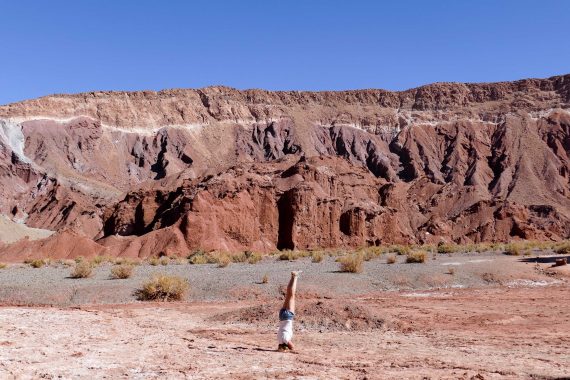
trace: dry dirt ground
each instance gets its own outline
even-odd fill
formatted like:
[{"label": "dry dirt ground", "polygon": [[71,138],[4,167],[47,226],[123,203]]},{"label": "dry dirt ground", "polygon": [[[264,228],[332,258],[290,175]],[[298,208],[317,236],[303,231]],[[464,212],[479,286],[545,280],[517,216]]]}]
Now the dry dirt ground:
[{"label": "dry dirt ground", "polygon": [[[29,307],[6,305],[0,307],[0,379],[50,378],[123,379],[198,379],[202,378],[353,379],[441,379],[551,379],[570,378],[570,315],[568,270],[562,268],[547,284],[536,281],[461,288],[377,290],[356,294],[307,291],[301,278],[295,337],[296,351],[286,353],[276,352],[275,331],[279,298],[258,297],[211,300],[192,300],[176,303],[156,303],[86,304],[73,306]],[[348,286],[365,275],[337,274],[337,278]],[[535,265],[516,265],[513,258],[513,267],[536,272]],[[236,275],[242,267],[234,266],[233,271],[219,272],[226,275]],[[274,263],[285,268],[289,263]]]}]

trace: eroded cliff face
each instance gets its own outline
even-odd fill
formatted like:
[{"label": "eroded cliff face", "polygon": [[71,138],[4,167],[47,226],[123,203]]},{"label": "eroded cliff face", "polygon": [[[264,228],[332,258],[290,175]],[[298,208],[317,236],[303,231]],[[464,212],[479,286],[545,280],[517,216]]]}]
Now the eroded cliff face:
[{"label": "eroded cliff face", "polygon": [[31,227],[61,231],[97,241],[111,253],[144,257],[162,251],[185,255],[191,249],[260,250],[353,246],[390,243],[505,241],[515,238],[558,239],[570,237],[569,159],[570,147],[570,76],[505,83],[479,84],[436,84],[402,92],[371,90],[336,92],[274,92],[213,87],[200,90],[172,90],[157,92],[102,92],[73,95],[56,95],[0,107],[0,171],[2,175],[0,212]]}]

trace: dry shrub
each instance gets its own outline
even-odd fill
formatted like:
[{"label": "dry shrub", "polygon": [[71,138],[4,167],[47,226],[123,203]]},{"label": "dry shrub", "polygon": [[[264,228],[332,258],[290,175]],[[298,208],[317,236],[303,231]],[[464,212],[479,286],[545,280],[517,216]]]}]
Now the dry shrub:
[{"label": "dry shrub", "polygon": [[73,260],[77,263],[78,263],[85,260],[86,259],[82,256],[79,256],[77,257]]},{"label": "dry shrub", "polygon": [[408,246],[400,245],[394,245],[389,248],[390,252],[394,252],[398,255],[407,255],[411,250],[412,249]]},{"label": "dry shrub", "polygon": [[267,284],[269,280],[268,275],[269,274],[265,274],[262,279],[262,284]]},{"label": "dry shrub", "polygon": [[160,260],[160,264],[164,266],[168,265],[170,260],[169,259],[167,256],[163,256]]},{"label": "dry shrub", "polygon": [[519,256],[523,250],[524,248],[522,244],[520,243],[510,243],[505,246],[504,250],[504,254],[514,256]]},{"label": "dry shrub", "polygon": [[554,248],[554,252],[558,254],[570,254],[570,242],[566,242],[568,241],[561,243],[557,244]]},{"label": "dry shrub", "polygon": [[127,265],[136,266],[141,264],[141,260],[139,259],[131,259],[122,257],[118,257],[113,260],[112,261],[114,265]]},{"label": "dry shrub", "polygon": [[314,251],[316,252],[312,252],[312,262],[315,263],[319,263],[323,261],[324,257],[324,256],[323,252],[319,251]]},{"label": "dry shrub", "polygon": [[458,251],[459,247],[455,244],[441,243],[439,245],[438,243],[437,252],[439,253],[446,254],[450,254]]},{"label": "dry shrub", "polygon": [[80,261],[78,264],[77,262],[70,276],[72,278],[87,278],[91,276],[92,275],[93,267],[91,263],[86,261]]},{"label": "dry shrub", "polygon": [[415,252],[411,252],[406,255],[406,263],[425,263],[427,255],[428,254],[424,251],[413,251]]},{"label": "dry shrub", "polygon": [[186,279],[176,276],[171,276],[164,274],[158,274],[143,284],[142,288],[136,292],[139,300],[155,300],[170,301],[181,300],[189,289],[189,285]]},{"label": "dry shrub", "polygon": [[58,264],[65,267],[70,267],[75,265],[76,264],[74,260],[68,259],[61,259],[63,260],[58,260]]},{"label": "dry shrub", "polygon": [[3,263],[0,262],[0,269],[5,269],[7,266],[7,264]]},{"label": "dry shrub", "polygon": [[34,259],[30,261],[29,260],[29,265],[34,268],[40,268],[47,264],[46,263],[45,260],[41,259]]},{"label": "dry shrub", "polygon": [[226,254],[222,255],[220,255],[217,259],[218,263],[218,267],[223,268],[229,266],[232,261],[232,259]]},{"label": "dry shrub", "polygon": [[189,263],[197,265],[206,264],[208,263],[208,260],[205,255],[199,254],[197,255],[191,256],[189,259]]},{"label": "dry shrub", "polygon": [[357,254],[353,254],[341,258],[338,260],[340,264],[340,271],[342,272],[357,273],[361,273],[363,269],[363,259],[362,255]]},{"label": "dry shrub", "polygon": [[126,279],[130,277],[131,277],[134,268],[132,265],[126,264],[123,264],[112,267],[111,272],[111,277],[114,279]]},{"label": "dry shrub", "polygon": [[244,251],[246,252],[242,252],[234,253],[231,257],[232,262],[237,263],[243,263],[247,261],[248,259],[248,255],[250,252],[248,251]]},{"label": "dry shrub", "polygon": [[246,254],[247,258],[247,262],[250,264],[255,264],[262,260],[262,256],[261,253],[255,252],[249,252],[249,250]]},{"label": "dry shrub", "polygon": [[387,264],[392,264],[396,263],[396,256],[392,254],[391,254],[387,256],[386,261]]},{"label": "dry shrub", "polygon": [[282,252],[279,257],[279,259],[283,261],[287,260],[292,261],[297,259],[298,257],[294,251],[288,250],[283,252]]},{"label": "dry shrub", "polygon": [[94,265],[99,265],[106,262],[111,262],[112,260],[109,256],[105,256],[97,255],[99,256],[95,256],[91,261]]},{"label": "dry shrub", "polygon": [[455,268],[450,266],[447,271],[447,275],[448,274],[453,276],[455,273]]},{"label": "dry shrub", "polygon": [[158,266],[160,264],[160,260],[156,257],[152,257],[148,259],[148,263],[153,266]]}]

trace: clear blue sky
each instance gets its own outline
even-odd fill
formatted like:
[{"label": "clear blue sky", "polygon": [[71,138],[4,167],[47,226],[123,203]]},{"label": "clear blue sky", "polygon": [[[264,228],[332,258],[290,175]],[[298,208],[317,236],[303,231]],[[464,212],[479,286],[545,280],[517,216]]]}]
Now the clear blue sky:
[{"label": "clear blue sky", "polygon": [[219,84],[240,88],[331,90],[365,88],[404,89],[438,81],[494,81],[547,76],[570,73],[570,1],[484,0],[415,1],[301,0],[219,1],[129,0],[0,0],[0,104],[56,93],[71,93],[95,90],[128,90],[200,87]]}]

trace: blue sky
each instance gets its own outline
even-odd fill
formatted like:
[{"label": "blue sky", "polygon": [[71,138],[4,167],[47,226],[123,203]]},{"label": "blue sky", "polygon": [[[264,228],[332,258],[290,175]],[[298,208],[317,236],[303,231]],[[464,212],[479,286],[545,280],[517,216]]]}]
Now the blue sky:
[{"label": "blue sky", "polygon": [[240,88],[261,88],[273,90],[334,90],[364,88],[405,89],[437,81],[473,82],[511,80],[529,77],[546,77],[570,72],[570,1],[485,0],[413,1],[259,0],[226,1],[68,0],[0,0],[0,104],[56,93],[71,93],[96,90],[131,90],[197,87],[224,85]]}]

